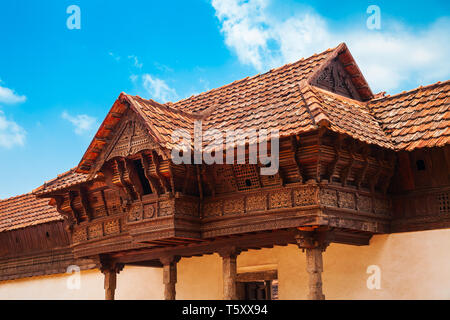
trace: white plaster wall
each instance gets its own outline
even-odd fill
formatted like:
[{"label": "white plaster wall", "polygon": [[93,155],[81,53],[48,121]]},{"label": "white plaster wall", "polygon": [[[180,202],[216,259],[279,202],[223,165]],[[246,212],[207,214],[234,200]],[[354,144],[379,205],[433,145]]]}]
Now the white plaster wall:
[{"label": "white plaster wall", "polygon": [[[327,299],[450,299],[450,229],[442,230],[374,236],[369,246],[360,247],[335,244],[330,245],[324,254],[323,290]],[[47,276],[0,282],[0,299],[104,299],[103,276],[98,270],[81,272],[81,290],[67,290],[68,275]],[[277,266],[278,270],[280,299],[306,299],[308,278],[305,269],[305,255],[294,244],[289,246],[243,252],[238,258],[238,269],[268,265]],[[222,264],[219,256],[215,254],[201,257],[183,258],[178,265],[177,299],[220,299],[222,295]],[[127,266],[118,276],[116,299],[163,299],[162,270],[157,268],[133,267]],[[366,283],[369,276],[366,272],[368,265],[378,265],[381,271],[381,290],[368,290]]]}]

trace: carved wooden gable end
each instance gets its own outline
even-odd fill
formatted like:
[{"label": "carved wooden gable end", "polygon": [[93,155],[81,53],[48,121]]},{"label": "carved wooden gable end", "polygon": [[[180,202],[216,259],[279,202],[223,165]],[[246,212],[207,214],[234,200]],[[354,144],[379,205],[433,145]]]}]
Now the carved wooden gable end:
[{"label": "carved wooden gable end", "polygon": [[105,152],[104,161],[107,161],[115,157],[128,157],[146,149],[157,149],[159,146],[151,138],[145,125],[138,119],[136,115],[132,114],[127,116],[121,123],[116,135],[112,140]]},{"label": "carved wooden gable end", "polygon": [[356,88],[351,79],[351,77],[344,68],[341,62],[340,62],[338,58],[334,60],[319,72],[315,79],[312,80],[312,84],[332,92],[351,98],[358,100],[362,100]]}]

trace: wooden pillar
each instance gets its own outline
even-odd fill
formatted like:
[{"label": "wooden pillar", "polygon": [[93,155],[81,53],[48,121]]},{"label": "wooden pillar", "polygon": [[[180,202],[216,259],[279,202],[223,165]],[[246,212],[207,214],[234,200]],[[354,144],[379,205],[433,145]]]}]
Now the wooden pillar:
[{"label": "wooden pillar", "polygon": [[165,300],[175,300],[176,296],[177,269],[177,262],[181,259],[178,257],[171,256],[167,257],[159,258],[163,266],[163,282],[165,287],[164,292],[164,296]]},{"label": "wooden pillar", "polygon": [[102,260],[100,269],[104,276],[105,301],[106,300],[114,300],[115,296],[115,292],[117,284],[117,274],[123,269],[124,265],[120,264],[107,260]]},{"label": "wooden pillar", "polygon": [[322,289],[322,279],[321,275],[323,271],[323,262],[322,255],[331,240],[331,234],[326,231],[300,231],[296,238],[298,246],[304,251],[306,251],[306,270],[309,276],[309,287],[308,300],[324,300],[325,296]]},{"label": "wooden pillar", "polygon": [[222,250],[218,253],[222,257],[223,265],[223,300],[238,300],[237,291],[237,286],[236,282],[237,278],[237,256],[239,255],[240,251],[235,248],[230,248]]},{"label": "wooden pillar", "polygon": [[309,275],[309,289],[308,300],[324,300],[325,297],[322,291],[322,281],[321,274],[323,271],[322,252],[322,248],[306,248],[306,268]]}]

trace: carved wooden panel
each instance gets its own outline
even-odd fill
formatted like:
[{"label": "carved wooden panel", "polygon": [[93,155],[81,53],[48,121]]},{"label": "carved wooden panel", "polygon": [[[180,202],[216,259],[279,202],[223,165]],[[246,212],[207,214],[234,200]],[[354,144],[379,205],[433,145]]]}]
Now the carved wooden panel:
[{"label": "carved wooden panel", "polygon": [[339,191],[338,193],[339,203],[339,207],[342,208],[352,209],[356,209],[355,199],[355,195],[353,193],[347,192],[343,192]]},{"label": "carved wooden panel", "polygon": [[292,205],[291,193],[290,190],[285,190],[281,191],[278,191],[270,194],[270,207],[272,208],[276,208],[291,207]]},{"label": "carved wooden panel", "polygon": [[79,228],[74,231],[73,234],[72,238],[74,243],[77,243],[85,241],[88,239],[87,232],[86,228]]},{"label": "carved wooden panel", "polygon": [[329,189],[321,188],[320,193],[320,203],[326,206],[336,207],[338,206],[337,195],[337,191],[332,189]]},{"label": "carved wooden panel", "polygon": [[293,191],[294,201],[294,206],[301,206],[312,205],[317,204],[317,188],[315,187],[307,187],[299,189]]},{"label": "carved wooden panel", "polygon": [[361,98],[350,77],[340,62],[336,59],[323,69],[316,78],[312,82],[312,84],[325,89],[354,99],[361,100]]},{"label": "carved wooden panel", "polygon": [[357,207],[359,211],[367,212],[371,212],[372,210],[372,204],[371,197],[360,195],[358,195],[357,198]]},{"label": "carved wooden panel", "polygon": [[114,220],[113,220],[105,222],[104,227],[104,229],[105,235],[111,235],[120,233],[120,220],[118,219]]},{"label": "carved wooden panel", "polygon": [[156,217],[157,215],[157,204],[155,203],[149,203],[151,204],[146,204],[144,205],[143,216],[144,219],[151,219]]},{"label": "carved wooden panel", "polygon": [[235,199],[229,199],[224,201],[223,208],[224,214],[240,214],[244,212],[244,198],[239,198]]},{"label": "carved wooden panel", "polygon": [[172,200],[166,200],[168,201],[163,201],[159,202],[159,211],[158,215],[161,216],[166,216],[173,215],[174,213],[174,201]]},{"label": "carved wooden panel", "polygon": [[222,215],[222,201],[208,201],[210,202],[205,202],[203,205],[203,216],[205,217],[218,216]]},{"label": "carved wooden panel", "polygon": [[253,196],[248,196],[246,199],[246,211],[248,212],[257,211],[261,211],[266,210],[267,206],[267,199],[266,195],[251,195]]},{"label": "carved wooden panel", "polygon": [[115,157],[126,157],[146,149],[154,149],[158,147],[158,145],[152,141],[145,126],[134,116],[130,116],[127,120],[126,118],[118,132],[117,136],[112,139],[113,143],[109,147],[105,157],[105,162]]},{"label": "carved wooden panel", "polygon": [[99,238],[103,236],[103,226],[101,223],[97,223],[95,224],[90,225],[87,227],[88,233],[88,238],[90,239],[94,239]]},{"label": "carved wooden panel", "polygon": [[179,215],[198,216],[199,212],[199,204],[197,200],[193,199],[176,199],[175,204],[175,214]]}]

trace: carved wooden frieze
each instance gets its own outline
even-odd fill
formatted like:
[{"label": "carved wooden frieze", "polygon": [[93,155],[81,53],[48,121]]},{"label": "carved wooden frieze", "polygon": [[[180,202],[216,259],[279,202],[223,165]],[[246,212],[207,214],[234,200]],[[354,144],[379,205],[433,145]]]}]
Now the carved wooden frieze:
[{"label": "carved wooden frieze", "polygon": [[209,202],[205,202],[203,205],[203,216],[206,217],[218,216],[222,215],[222,201],[213,201]]},{"label": "carved wooden frieze", "polygon": [[175,204],[175,214],[179,215],[198,216],[199,208],[199,204],[197,200],[191,199],[176,199]]},{"label": "carved wooden frieze", "polygon": [[127,219],[128,222],[133,222],[142,220],[143,216],[143,205],[140,203],[134,203],[134,204],[130,206],[130,208],[128,212]]},{"label": "carved wooden frieze", "polygon": [[323,205],[327,206],[336,207],[338,206],[337,191],[333,189],[321,188],[319,197],[320,199],[320,203]]},{"label": "carved wooden frieze", "polygon": [[113,220],[105,222],[104,227],[104,231],[105,235],[111,235],[120,233],[120,220],[118,219],[114,220]]},{"label": "carved wooden frieze", "polygon": [[172,200],[166,200],[168,201],[163,201],[159,202],[159,208],[158,215],[161,216],[169,216],[174,214],[174,201]]},{"label": "carved wooden frieze", "polygon": [[88,236],[89,240],[99,238],[103,236],[103,225],[99,223],[94,224],[90,225],[87,228],[88,232]]},{"label": "carved wooden frieze", "polygon": [[386,199],[376,198],[374,200],[374,209],[375,213],[380,214],[390,214],[391,210],[391,204],[390,200]]},{"label": "carved wooden frieze", "polygon": [[308,187],[299,189],[293,191],[294,206],[304,206],[317,204],[317,193],[318,189],[315,187]]},{"label": "carved wooden frieze", "polygon": [[340,209],[341,208],[352,209],[356,209],[355,197],[354,193],[339,191],[338,193],[338,197],[339,201],[338,201]]},{"label": "carved wooden frieze", "polygon": [[149,203],[151,204],[146,204],[144,205],[143,214],[143,218],[146,219],[151,219],[156,217],[157,215],[157,204],[155,203]]},{"label": "carved wooden frieze", "polygon": [[357,198],[357,208],[359,211],[366,212],[372,212],[372,202],[371,197],[362,195],[358,195]]},{"label": "carved wooden frieze", "polygon": [[229,199],[224,201],[223,209],[224,213],[224,215],[231,214],[239,214],[244,213],[244,198],[239,198],[235,199]]},{"label": "carved wooden frieze", "polygon": [[79,228],[74,231],[72,237],[74,243],[77,243],[82,242],[87,240],[87,232],[86,228]]},{"label": "carved wooden frieze", "polygon": [[73,232],[72,237],[73,243],[78,244],[90,240],[100,239],[104,237],[121,233],[121,223],[120,218],[110,220],[106,220],[99,222],[91,223],[83,225],[78,226]]},{"label": "carved wooden frieze", "polygon": [[251,196],[246,197],[246,210],[247,212],[258,211],[262,211],[267,209],[267,199],[266,195],[255,195]]},{"label": "carved wooden frieze", "polygon": [[270,194],[270,207],[273,208],[283,208],[290,207],[292,206],[291,191],[289,188],[288,190],[286,190],[275,192]]}]

